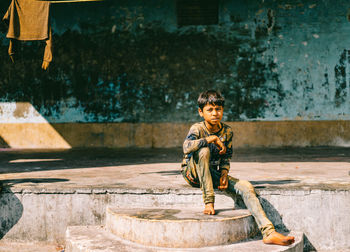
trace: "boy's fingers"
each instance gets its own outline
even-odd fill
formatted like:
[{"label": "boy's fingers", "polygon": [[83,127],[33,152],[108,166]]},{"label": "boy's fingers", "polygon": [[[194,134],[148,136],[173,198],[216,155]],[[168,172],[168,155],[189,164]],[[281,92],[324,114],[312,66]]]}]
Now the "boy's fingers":
[{"label": "boy's fingers", "polygon": [[220,179],[220,186],[219,184],[218,189],[223,190],[227,189],[228,187],[228,181],[226,176],[222,177]]},{"label": "boy's fingers", "polygon": [[228,187],[227,183],[226,185],[218,186],[218,189],[223,190],[227,189]]},{"label": "boy's fingers", "polygon": [[227,147],[223,146],[220,151],[219,154],[225,154],[226,152],[226,148]]}]

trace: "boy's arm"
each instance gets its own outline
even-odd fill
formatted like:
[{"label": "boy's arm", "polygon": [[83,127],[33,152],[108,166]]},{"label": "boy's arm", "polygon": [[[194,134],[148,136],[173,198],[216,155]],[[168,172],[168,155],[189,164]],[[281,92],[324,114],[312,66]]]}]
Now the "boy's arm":
[{"label": "boy's arm", "polygon": [[221,172],[220,183],[220,184],[218,187],[218,189],[222,190],[226,190],[228,187],[228,178],[227,178],[230,167],[230,160],[232,156],[233,151],[232,146],[232,141],[233,135],[232,130],[229,134],[228,140],[226,146],[227,149],[225,155],[224,153],[220,159],[219,168]]},{"label": "boy's arm", "polygon": [[228,136],[228,140],[226,143],[226,153],[221,156],[219,166],[220,171],[225,170],[227,170],[227,173],[230,169],[230,161],[232,157],[233,152],[232,145],[233,136],[233,132],[231,131]]},{"label": "boy's arm", "polygon": [[190,129],[189,133],[187,135],[183,145],[183,150],[184,154],[188,154],[194,152],[203,147],[209,146],[208,145],[208,143],[206,139],[204,138],[200,138],[199,129],[194,126],[193,125]]},{"label": "boy's arm", "polygon": [[212,135],[204,138],[200,138],[200,135],[199,130],[196,126],[192,126],[184,142],[183,146],[183,150],[184,154],[188,154],[194,152],[203,147],[207,147],[209,143],[214,143],[220,150],[220,154],[224,155],[226,151],[226,147],[216,135]]}]

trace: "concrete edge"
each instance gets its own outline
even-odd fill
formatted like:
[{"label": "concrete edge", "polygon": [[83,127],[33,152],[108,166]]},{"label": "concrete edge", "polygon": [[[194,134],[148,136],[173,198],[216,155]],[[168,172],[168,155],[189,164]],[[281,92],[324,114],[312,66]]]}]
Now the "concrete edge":
[{"label": "concrete edge", "polygon": [[181,219],[183,220],[162,220],[150,219],[142,218],[134,216],[130,216],[126,214],[122,214],[118,213],[115,212],[115,208],[114,211],[111,206],[107,206],[107,214],[109,214],[115,216],[122,217],[128,219],[137,219],[138,221],[151,222],[163,222],[172,223],[191,222],[221,222],[230,220],[234,220],[243,219],[252,216],[251,214],[246,214],[241,216],[229,217],[217,219],[199,220]]},{"label": "concrete edge", "polygon": [[[180,189],[172,189],[156,188],[152,189],[134,188],[113,188],[109,187],[101,188],[62,188],[38,188],[34,187],[30,188],[26,187],[10,187],[4,186],[1,192],[4,193],[35,194],[133,194],[138,195],[147,194],[164,195],[168,194],[185,195],[195,195],[202,194],[199,189],[186,188]],[[319,193],[320,191],[332,193],[337,192],[337,193],[350,191],[350,184],[347,184],[337,188],[327,188],[323,185],[306,186],[302,186],[294,188],[286,187],[277,187],[255,188],[257,194],[262,195],[271,195],[275,194],[282,195],[295,195],[296,192],[299,192],[300,196],[309,195],[315,193]],[[223,192],[216,190],[214,191],[218,194],[222,194]]]}]

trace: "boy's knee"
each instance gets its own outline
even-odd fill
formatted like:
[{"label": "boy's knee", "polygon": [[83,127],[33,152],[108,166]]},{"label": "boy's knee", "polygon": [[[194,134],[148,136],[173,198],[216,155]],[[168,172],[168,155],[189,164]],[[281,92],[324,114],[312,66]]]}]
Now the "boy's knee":
[{"label": "boy's knee", "polygon": [[237,186],[238,186],[240,191],[250,193],[255,193],[255,190],[253,186],[249,181],[245,180],[239,180],[238,184],[237,182]]},{"label": "boy's knee", "polygon": [[210,149],[207,147],[202,147],[198,152],[199,159],[200,158],[204,158],[209,160],[210,156]]}]

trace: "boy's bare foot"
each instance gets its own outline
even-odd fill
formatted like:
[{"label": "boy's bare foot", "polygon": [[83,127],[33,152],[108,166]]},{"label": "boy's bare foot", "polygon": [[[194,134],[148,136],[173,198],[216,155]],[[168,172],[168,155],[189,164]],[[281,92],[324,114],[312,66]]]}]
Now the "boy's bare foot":
[{"label": "boy's bare foot", "polygon": [[215,203],[207,203],[206,205],[205,203],[205,208],[203,212],[205,214],[211,215],[215,215],[214,204]]},{"label": "boy's bare foot", "polygon": [[265,244],[269,244],[282,245],[284,246],[292,244],[295,241],[293,236],[285,236],[275,231],[268,236],[263,239],[263,241]]}]

